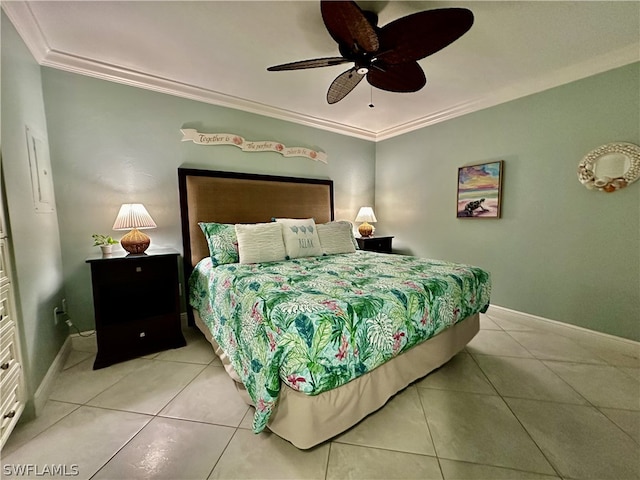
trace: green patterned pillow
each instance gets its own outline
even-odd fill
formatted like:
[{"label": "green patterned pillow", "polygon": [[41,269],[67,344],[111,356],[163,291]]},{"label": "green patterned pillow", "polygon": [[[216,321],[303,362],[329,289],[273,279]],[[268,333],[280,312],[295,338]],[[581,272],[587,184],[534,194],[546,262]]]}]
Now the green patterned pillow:
[{"label": "green patterned pillow", "polygon": [[206,237],[213,265],[215,266],[219,265],[239,262],[238,245],[235,228],[233,224],[208,223],[200,222],[199,225]]}]

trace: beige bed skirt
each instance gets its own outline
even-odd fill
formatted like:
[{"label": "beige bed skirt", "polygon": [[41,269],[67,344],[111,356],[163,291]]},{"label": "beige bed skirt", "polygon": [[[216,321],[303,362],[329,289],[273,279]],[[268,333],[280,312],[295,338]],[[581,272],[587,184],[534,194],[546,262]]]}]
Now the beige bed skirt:
[{"label": "beige bed skirt", "polygon": [[[392,396],[409,385],[445,363],[465,347],[479,330],[479,315],[475,314],[362,376],[338,388],[313,396],[306,395],[283,384],[281,390],[277,405],[270,418],[268,428],[300,449],[308,449],[343,432],[383,406]],[[212,337],[211,333],[194,310],[195,323],[209,341],[246,402],[252,406],[251,400],[225,354]]]}]

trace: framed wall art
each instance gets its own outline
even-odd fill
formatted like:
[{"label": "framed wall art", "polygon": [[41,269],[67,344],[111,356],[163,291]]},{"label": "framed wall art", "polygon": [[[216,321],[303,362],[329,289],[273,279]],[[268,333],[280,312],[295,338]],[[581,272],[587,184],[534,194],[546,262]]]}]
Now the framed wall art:
[{"label": "framed wall art", "polygon": [[475,165],[460,167],[458,171],[457,204],[457,218],[501,218],[501,198],[502,182],[503,160]]}]

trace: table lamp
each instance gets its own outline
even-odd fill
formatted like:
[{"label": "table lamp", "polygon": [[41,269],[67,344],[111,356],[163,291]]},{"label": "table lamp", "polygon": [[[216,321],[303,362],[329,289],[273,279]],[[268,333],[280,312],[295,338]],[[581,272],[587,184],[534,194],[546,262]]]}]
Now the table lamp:
[{"label": "table lamp", "polygon": [[122,204],[112,229],[115,230],[132,230],[123,236],[120,242],[123,248],[131,254],[143,254],[150,244],[150,237],[139,230],[141,229],[148,229],[157,227],[154,221],[142,204]]},{"label": "table lamp", "polygon": [[359,211],[355,220],[357,222],[364,222],[358,227],[358,231],[362,237],[368,237],[372,236],[374,231],[374,227],[367,222],[375,223],[377,220],[374,213],[372,207],[361,207]]}]

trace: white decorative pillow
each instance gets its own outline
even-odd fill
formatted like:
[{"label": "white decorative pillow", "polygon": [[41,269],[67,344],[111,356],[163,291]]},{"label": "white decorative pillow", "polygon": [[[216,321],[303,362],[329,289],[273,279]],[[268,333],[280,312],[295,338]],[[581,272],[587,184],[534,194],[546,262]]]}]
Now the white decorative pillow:
[{"label": "white decorative pillow", "polygon": [[235,229],[238,243],[239,261],[242,264],[281,261],[285,259],[285,250],[282,233],[282,226],[277,223],[259,223],[255,224],[236,224]]},{"label": "white decorative pillow", "polygon": [[317,227],[318,234],[323,252],[326,255],[345,253],[354,253],[356,250],[352,237],[353,236],[351,223],[345,221],[343,222],[332,222],[324,224],[318,224]]},{"label": "white decorative pillow", "polygon": [[287,257],[291,259],[302,257],[318,256],[322,255],[322,250],[315,223],[314,218],[304,219],[298,219],[276,218],[275,222],[281,224],[285,247]]}]

